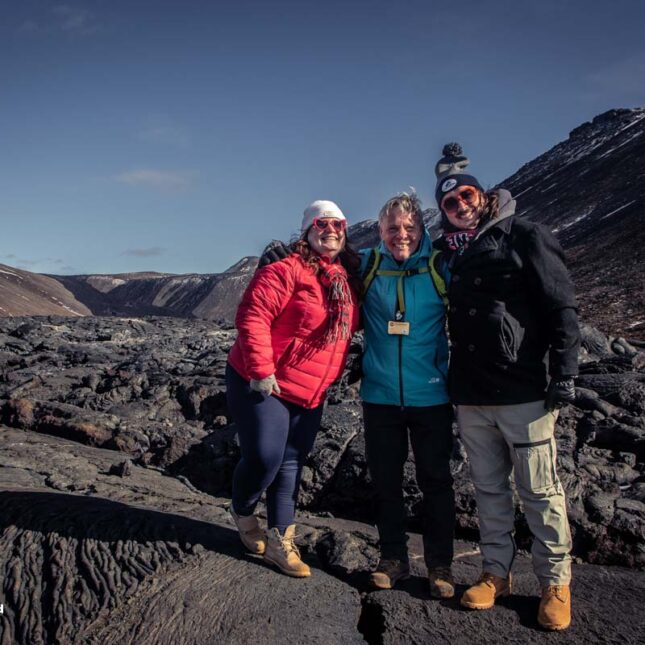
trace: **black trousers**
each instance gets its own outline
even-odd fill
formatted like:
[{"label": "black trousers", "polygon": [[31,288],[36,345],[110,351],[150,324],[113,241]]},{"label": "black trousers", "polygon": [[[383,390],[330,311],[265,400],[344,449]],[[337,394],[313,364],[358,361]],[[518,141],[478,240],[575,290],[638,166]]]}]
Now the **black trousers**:
[{"label": "black trousers", "polygon": [[405,407],[363,403],[367,460],[377,501],[377,527],[379,531],[381,558],[407,560],[406,517],[403,498],[403,470],[408,454],[408,432],[415,460],[417,484],[423,495],[423,537],[425,562],[428,567],[449,566],[452,562],[454,550],[455,505],[453,481],[450,471],[450,460],[453,442],[452,427],[453,410],[449,404],[424,407]]}]

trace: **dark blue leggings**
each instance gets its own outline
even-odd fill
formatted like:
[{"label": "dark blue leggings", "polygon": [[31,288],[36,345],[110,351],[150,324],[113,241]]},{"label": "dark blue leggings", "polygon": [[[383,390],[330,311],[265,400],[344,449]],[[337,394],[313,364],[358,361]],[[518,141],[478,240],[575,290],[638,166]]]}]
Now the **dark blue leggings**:
[{"label": "dark blue leggings", "polygon": [[253,513],[262,493],[266,490],[266,502],[269,528],[277,527],[281,533],[294,522],[295,508],[303,465],[307,456],[311,450],[321,421],[323,405],[310,410],[273,396],[266,396],[250,389],[249,384],[227,363],[226,374],[228,408],[236,424],[241,451],[241,458],[235,470],[233,480],[232,505],[238,515],[247,516]]}]

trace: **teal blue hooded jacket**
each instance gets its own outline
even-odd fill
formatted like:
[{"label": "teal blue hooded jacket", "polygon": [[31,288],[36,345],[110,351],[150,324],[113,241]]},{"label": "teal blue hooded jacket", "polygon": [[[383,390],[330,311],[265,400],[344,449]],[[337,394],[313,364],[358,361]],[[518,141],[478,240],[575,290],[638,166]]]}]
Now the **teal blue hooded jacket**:
[{"label": "teal blue hooded jacket", "polygon": [[[445,404],[449,401],[447,390],[448,350],[445,321],[445,307],[428,272],[403,277],[405,308],[403,320],[410,323],[409,335],[388,335],[388,321],[394,321],[398,307],[397,292],[398,277],[375,275],[364,298],[362,310],[364,327],[363,375],[360,394],[363,400],[369,403],[417,407]],[[378,270],[412,270],[426,267],[433,247],[425,230],[418,250],[403,263],[397,263],[382,241],[378,247],[382,255]],[[360,250],[362,276],[365,272],[372,249]]]}]

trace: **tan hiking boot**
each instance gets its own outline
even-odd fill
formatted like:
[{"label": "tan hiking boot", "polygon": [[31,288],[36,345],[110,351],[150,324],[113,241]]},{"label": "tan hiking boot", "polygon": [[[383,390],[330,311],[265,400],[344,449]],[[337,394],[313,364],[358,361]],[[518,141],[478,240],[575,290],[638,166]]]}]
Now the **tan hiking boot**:
[{"label": "tan hiking boot", "polygon": [[238,530],[240,539],[249,552],[258,555],[264,554],[266,547],[267,539],[265,533],[261,528],[257,519],[254,515],[248,516],[240,516],[236,514],[232,506],[230,506],[230,513]]},{"label": "tan hiking boot", "polygon": [[511,574],[505,579],[487,572],[483,572],[480,577],[477,583],[465,591],[461,599],[460,604],[465,607],[472,609],[488,609],[493,607],[497,598],[510,595],[511,591]]},{"label": "tan hiking boot", "polygon": [[428,570],[428,576],[430,588],[430,593],[433,598],[444,599],[448,599],[454,597],[455,591],[455,585],[453,575],[450,567],[435,567]]},{"label": "tan hiking boot", "polygon": [[409,563],[401,560],[393,559],[381,559],[375,571],[370,574],[370,586],[374,589],[390,589],[400,580],[404,580],[410,577]]},{"label": "tan hiking boot", "polygon": [[294,542],[295,538],[295,525],[292,524],[286,528],[283,536],[281,536],[279,530],[275,527],[269,530],[267,546],[264,555],[264,560],[276,566],[279,570],[287,575],[294,577],[309,577],[311,573],[310,567],[301,560],[299,551]]},{"label": "tan hiking boot", "polygon": [[568,585],[549,585],[542,590],[542,595],[538,613],[538,623],[545,629],[557,631],[568,628],[571,622],[571,602],[570,589]]}]

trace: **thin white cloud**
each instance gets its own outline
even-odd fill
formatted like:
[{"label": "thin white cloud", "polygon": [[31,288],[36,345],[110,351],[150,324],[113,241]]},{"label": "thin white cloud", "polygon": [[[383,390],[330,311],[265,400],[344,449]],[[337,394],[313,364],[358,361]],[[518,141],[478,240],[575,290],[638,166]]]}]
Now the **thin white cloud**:
[{"label": "thin white cloud", "polygon": [[47,267],[53,265],[57,265],[61,266],[66,264],[65,260],[58,258],[53,258],[49,257],[42,259],[34,260],[22,258],[12,253],[10,254],[5,254],[0,256],[4,260],[8,260],[11,265],[24,270],[32,271],[36,270],[38,266],[42,266]]},{"label": "thin white cloud", "polygon": [[157,257],[162,255],[166,253],[166,249],[159,247],[148,247],[150,248],[128,249],[122,252],[121,255],[125,256],[142,257]]},{"label": "thin white cloud", "polygon": [[118,181],[133,186],[141,186],[164,190],[177,191],[186,189],[191,185],[193,177],[193,173],[182,171],[166,171],[151,169],[136,169],[119,174],[114,178]]},{"label": "thin white cloud", "polygon": [[28,270],[38,264],[39,264],[39,261],[30,260],[28,259],[22,258],[12,253],[2,255],[2,258],[9,261],[10,264],[18,268],[23,268]]},{"label": "thin white cloud", "polygon": [[58,28],[63,31],[86,34],[93,33],[97,28],[93,14],[84,8],[62,4],[52,8]]},{"label": "thin white cloud", "polygon": [[29,34],[35,34],[62,33],[87,35],[95,33],[99,28],[97,20],[94,14],[85,8],[76,5],[64,4],[51,6],[48,14],[24,21],[18,28],[18,33]]},{"label": "thin white cloud", "polygon": [[41,262],[37,261],[27,260],[22,259],[18,259],[16,263],[16,267],[21,269],[30,270],[34,269]]}]

